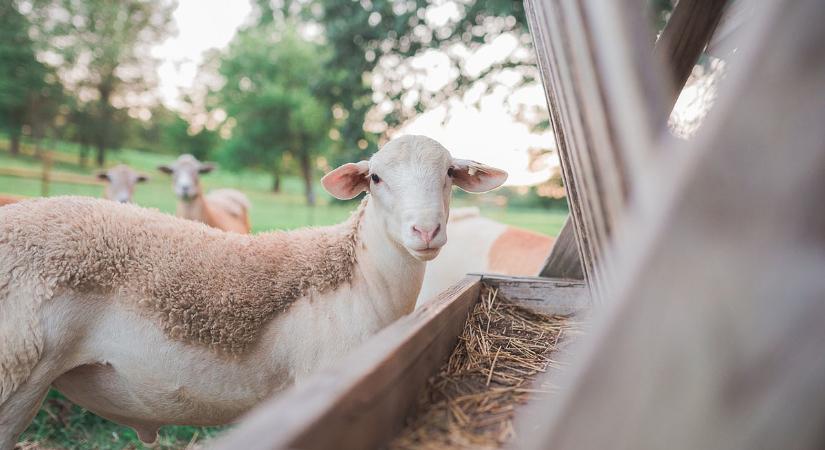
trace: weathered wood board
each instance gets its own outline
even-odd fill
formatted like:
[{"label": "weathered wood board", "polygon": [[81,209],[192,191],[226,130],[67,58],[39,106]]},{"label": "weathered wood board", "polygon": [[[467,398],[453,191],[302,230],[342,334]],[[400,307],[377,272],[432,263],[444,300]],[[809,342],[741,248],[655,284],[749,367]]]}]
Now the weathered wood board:
[{"label": "weathered wood board", "polygon": [[580,280],[555,280],[533,277],[503,277],[486,274],[482,276],[469,276],[422,307],[379,333],[336,365],[320,372],[262,405],[242,420],[238,427],[216,441],[212,447],[219,449],[329,449],[362,449],[377,448],[388,443],[401,429],[428,377],[435,373],[448,358],[463,328],[469,312],[478,299],[482,282],[497,288],[508,300],[545,313],[565,315],[587,311],[589,304],[589,291]]},{"label": "weathered wood board", "polygon": [[[631,192],[641,188],[635,184],[646,179],[643,175],[655,154],[653,145],[666,123],[667,102],[665,83],[656,67],[652,52],[653,40],[640,5],[626,0],[614,2],[563,0],[527,0],[525,7],[536,51],[540,73],[545,89],[573,223],[575,227],[583,271],[596,301],[611,290],[609,285],[614,266],[609,253],[611,236],[625,209]],[[618,25],[617,16],[626,19]]]},{"label": "weathered wood board", "polygon": [[591,300],[589,291],[583,281],[568,279],[555,279],[539,277],[516,277],[493,275],[482,275],[482,282],[491,287],[498,289],[500,294],[518,306],[545,314],[560,315],[566,316],[579,314],[591,308]]},{"label": "weathered wood board", "polygon": [[670,81],[669,111],[676,102],[698,59],[710,40],[725,11],[728,0],[679,0],[670,18],[656,44],[654,50],[656,56],[668,70]]},{"label": "weathered wood board", "polygon": [[479,298],[480,277],[467,277],[419,309],[380,332],[334,367],[320,372],[258,408],[245,418],[239,426],[212,446],[217,449],[362,449],[375,448],[388,441],[401,429],[419,390],[430,376],[450,354],[470,309]]},{"label": "weathered wood board", "polygon": [[544,265],[539,274],[541,277],[583,280],[584,276],[582,269],[581,259],[579,255],[579,246],[576,238],[575,229],[570,216],[568,216],[559,234],[556,238],[550,253]]},{"label": "weathered wood board", "polygon": [[619,244],[616,254],[623,267],[610,313],[595,325],[581,356],[565,375],[561,394],[533,417],[528,449],[739,449],[825,449],[825,325],[825,210],[822,206],[825,184],[825,54],[825,3],[819,0],[802,0],[795,2],[764,2],[754,20],[739,32],[748,45],[737,45],[741,53],[719,89],[720,96],[701,130],[690,141],[675,144],[655,172],[658,190],[629,214],[627,239]]}]

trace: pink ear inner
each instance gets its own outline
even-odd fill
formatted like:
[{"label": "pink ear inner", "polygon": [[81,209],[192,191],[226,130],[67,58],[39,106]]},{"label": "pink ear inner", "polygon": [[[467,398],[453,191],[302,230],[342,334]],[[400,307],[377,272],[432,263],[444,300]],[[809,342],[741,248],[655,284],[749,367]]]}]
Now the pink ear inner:
[{"label": "pink ear inner", "polygon": [[507,174],[505,171],[470,160],[454,159],[453,163],[454,175],[454,184],[466,191],[478,193],[488,191],[496,188],[503,184],[507,178]]},{"label": "pink ear inner", "polygon": [[322,178],[321,182],[323,186],[330,194],[339,199],[344,200],[353,198],[368,188],[368,182],[366,177],[369,170],[369,164],[366,160],[358,163],[347,163],[337,168]]}]

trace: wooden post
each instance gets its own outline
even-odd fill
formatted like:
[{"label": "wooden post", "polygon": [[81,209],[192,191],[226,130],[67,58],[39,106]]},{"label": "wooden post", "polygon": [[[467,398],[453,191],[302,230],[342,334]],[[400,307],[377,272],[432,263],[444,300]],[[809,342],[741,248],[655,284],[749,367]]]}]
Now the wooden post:
[{"label": "wooden post", "polygon": [[564,0],[525,0],[525,7],[538,58],[538,64],[545,89],[573,222],[579,243],[583,273],[597,300],[608,291],[613,266],[608,249],[613,229],[621,219],[635,183],[645,180],[644,174],[654,155],[653,146],[666,123],[665,85],[653,58],[649,30],[641,4],[628,0],[615,2]]},{"label": "wooden post", "polygon": [[577,241],[573,224],[569,215],[554,243],[550,253],[542,269],[538,275],[542,277],[584,280],[584,275],[582,269],[581,259],[579,255],[579,246]]},{"label": "wooden post", "polygon": [[753,449],[825,449],[825,351],[825,281],[825,210],[822,206],[825,160],[825,29],[825,4],[820,0],[800,0],[792,3],[768,2],[748,27],[753,37],[720,87],[720,96],[705,125],[692,140],[667,149],[672,158],[662,162],[657,173],[658,191],[649,194],[653,201],[630,212],[628,240],[621,242],[616,255],[622,263],[614,310],[595,327],[578,360],[565,375],[560,395],[524,422],[527,449]]},{"label": "wooden post", "polygon": [[670,81],[669,112],[677,99],[699,57],[711,38],[724,13],[727,0],[680,0],[673,12],[654,48],[655,55],[669,69]]}]

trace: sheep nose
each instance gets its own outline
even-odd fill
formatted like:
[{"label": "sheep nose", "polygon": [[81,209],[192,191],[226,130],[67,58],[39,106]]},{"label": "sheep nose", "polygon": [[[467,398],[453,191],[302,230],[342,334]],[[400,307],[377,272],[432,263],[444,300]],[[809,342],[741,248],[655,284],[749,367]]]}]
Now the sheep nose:
[{"label": "sheep nose", "polygon": [[439,232],[441,228],[440,223],[433,228],[427,228],[422,226],[414,225],[412,227],[413,233],[417,235],[428,247],[430,243],[436,236]]}]

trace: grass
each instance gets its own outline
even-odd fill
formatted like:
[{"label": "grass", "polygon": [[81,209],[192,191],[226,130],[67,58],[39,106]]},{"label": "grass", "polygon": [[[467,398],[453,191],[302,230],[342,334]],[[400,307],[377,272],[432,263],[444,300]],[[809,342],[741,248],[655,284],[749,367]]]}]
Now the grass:
[{"label": "grass", "polygon": [[[282,193],[274,194],[269,190],[271,179],[268,174],[253,171],[233,172],[219,170],[202,178],[202,182],[206,190],[219,187],[233,187],[246,193],[252,203],[251,220],[254,232],[333,224],[345,219],[357,203],[333,201],[317,184],[316,189],[319,205],[313,208],[305,205],[301,181],[296,177],[284,177]],[[172,156],[147,153],[125,149],[111,153],[109,159],[111,164],[122,162],[149,175],[150,181],[136,188],[134,201],[139,205],[155,208],[168,213],[174,213],[176,202],[169,177],[156,170],[157,165],[172,161]],[[478,205],[484,215],[498,221],[549,235],[557,235],[566,216],[566,211],[535,208],[510,208],[491,205],[490,196],[480,195],[476,196],[463,196],[455,200],[455,206]],[[0,192],[30,196],[41,195],[41,180],[0,176]],[[102,196],[102,188],[95,186],[51,182],[48,195],[77,195]],[[34,169],[40,169],[40,162],[34,158],[22,156],[14,158],[7,153],[0,151],[0,166]],[[77,164],[55,163],[52,170],[90,175],[95,173],[94,169],[81,167]],[[63,151],[68,152],[72,149],[67,146],[58,146]],[[4,142],[0,139],[0,149]]]},{"label": "grass", "polygon": [[[335,202],[317,185],[319,205],[313,208],[304,204],[301,181],[294,177],[286,177],[283,182],[283,192],[275,195],[268,190],[272,179],[266,174],[251,171],[237,172],[219,170],[202,179],[205,188],[232,187],[245,192],[252,203],[251,220],[253,232],[332,224],[345,219],[357,202]],[[109,422],[73,404],[57,392],[51,391],[33,422],[21,437],[21,441],[34,442],[41,448],[62,448],[73,449],[88,448],[105,449],[144,448],[132,429]],[[172,192],[170,179],[156,170],[157,165],[169,162],[173,157],[125,149],[109,153],[109,164],[125,163],[150,176],[150,181],[137,187],[134,200],[137,204],[174,214],[176,201]],[[455,206],[479,205],[483,215],[504,223],[555,236],[560,231],[567,211],[490,206],[490,198],[483,196],[459,196],[454,202]],[[169,426],[161,429],[158,448],[183,448],[193,442],[213,436],[221,431],[221,427],[210,428],[179,426]],[[38,197],[41,193],[41,180],[0,176],[0,192]],[[50,183],[48,195],[72,195],[101,196],[101,187],[62,183]],[[0,152],[0,167],[40,169],[40,162],[32,157],[11,157],[8,153]],[[75,164],[55,162],[52,170],[90,175],[95,173],[94,168],[85,168]],[[56,142],[44,145],[56,151],[73,153],[77,150],[70,144]],[[8,148],[7,142],[0,139],[0,149]]]},{"label": "grass", "polygon": [[[103,450],[126,449],[139,449],[146,448],[131,428],[115,424],[73,404],[53,389],[47,396],[40,410],[32,423],[20,438],[20,446],[24,448],[31,444],[33,448],[63,449],[98,449]],[[187,447],[192,443],[211,438],[219,434],[225,427],[166,426],[161,429],[154,449],[179,449]]]}]

